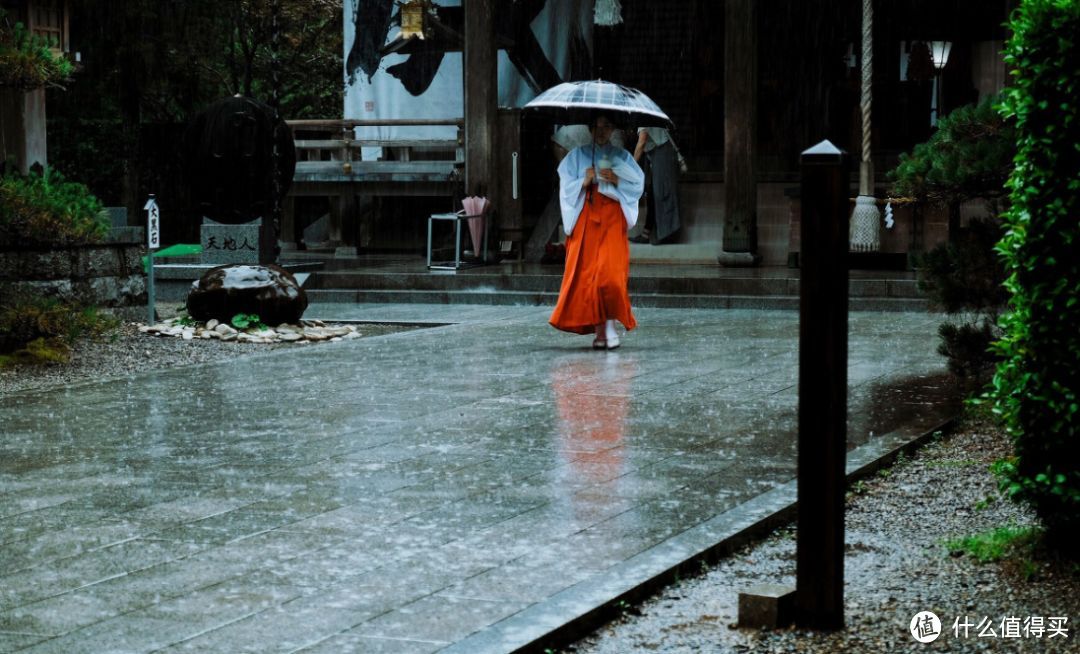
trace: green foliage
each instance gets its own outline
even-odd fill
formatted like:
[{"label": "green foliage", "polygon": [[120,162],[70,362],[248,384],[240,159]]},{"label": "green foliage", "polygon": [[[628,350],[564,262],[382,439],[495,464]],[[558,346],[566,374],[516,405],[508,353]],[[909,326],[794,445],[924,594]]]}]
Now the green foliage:
[{"label": "green foliage", "polygon": [[48,86],[56,86],[70,78],[74,70],[73,64],[61,55],[54,55],[45,39],[33,34],[20,22],[11,23],[5,11],[0,8],[0,86],[26,91]]},{"label": "green foliage", "polygon": [[63,93],[48,99],[47,127],[48,139],[48,156],[50,168],[60,171],[77,172],[77,178],[107,205],[118,205],[121,196],[125,170],[129,164],[125,160],[125,153],[132,145],[135,130],[125,131],[120,120],[114,117],[103,119],[87,118],[84,113],[69,117],[56,110],[63,107],[67,96],[76,95],[81,85],[87,82],[85,75],[80,75],[79,83]]},{"label": "green foliage", "polygon": [[343,13],[341,0],[290,0],[278,2],[278,38],[274,38],[271,11],[275,3],[258,0],[188,0],[169,2],[158,0],[81,0],[70,3],[71,19],[83,53],[93,53],[81,62],[77,82],[62,92],[48,93],[49,161],[54,167],[86,183],[106,204],[127,206],[130,215],[138,215],[148,193],[155,193],[162,208],[170,217],[162,225],[164,242],[196,242],[201,215],[193,207],[187,185],[183,183],[182,138],[186,124],[211,103],[238,92],[269,104],[276,94],[284,119],[341,117],[343,102]]},{"label": "green foliage", "polygon": [[[997,359],[990,351],[990,344],[1001,335],[996,326],[999,310],[1006,300],[1004,267],[993,249],[1001,236],[1001,228],[994,219],[977,219],[922,257],[918,268],[920,288],[935,306],[951,314],[965,314],[960,325],[945,323],[938,329],[941,342],[938,352],[947,358],[950,371],[974,387],[980,385]],[[976,198],[994,201],[1003,194],[1015,149],[1015,129],[994,108],[993,100],[957,109],[939,122],[939,128],[927,142],[917,145],[911,155],[902,155],[900,163],[889,175],[893,183],[892,193],[924,202],[947,204],[955,210],[961,202]]]},{"label": "green foliage", "polygon": [[1030,551],[1042,534],[1042,530],[1037,527],[1025,527],[1008,526],[997,528],[970,536],[946,540],[944,544],[951,552],[966,554],[981,563],[985,563],[999,561],[1014,552],[1022,550]]},{"label": "green foliage", "polygon": [[889,173],[894,196],[939,203],[950,204],[976,198],[992,199],[1005,194],[1005,183],[1012,169],[1012,161],[1015,151],[1015,132],[1012,124],[1004,119],[995,109],[995,99],[989,98],[976,105],[970,105],[957,109],[939,121],[937,130],[927,142],[916,145],[911,154],[902,154],[896,168]]},{"label": "green foliage", "polygon": [[935,307],[952,314],[968,311],[985,312],[992,318],[996,318],[998,309],[1007,301],[1008,295],[1003,285],[1006,276],[1003,262],[994,249],[1002,234],[1001,226],[996,220],[976,219],[969,222],[951,242],[941,244],[921,257],[918,273],[920,290],[925,293]]},{"label": "green foliage", "polygon": [[864,480],[860,479],[850,486],[850,489],[847,494],[849,498],[852,496],[864,494],[867,490]]},{"label": "green foliage", "polygon": [[103,314],[95,307],[82,307],[64,303],[58,300],[35,297],[8,298],[0,308],[0,365],[66,362],[70,357],[72,345],[79,339],[98,336],[114,330],[119,323],[115,318]]},{"label": "green foliage", "polygon": [[58,339],[49,339],[42,337],[33,340],[9,354],[0,354],[0,368],[12,366],[27,365],[43,365],[65,363],[70,360],[71,352],[70,346]]},{"label": "green foliage", "polygon": [[256,314],[237,314],[232,317],[231,322],[232,326],[240,330],[251,329],[260,330],[268,328],[261,320],[260,316]]},{"label": "green foliage", "polygon": [[937,352],[946,358],[949,371],[961,379],[970,380],[977,386],[987,373],[991,371],[997,360],[992,351],[992,345],[999,336],[998,332],[991,321],[985,320],[979,322],[966,322],[958,324],[942,323],[938,329],[940,341]]},{"label": "green foliage", "polygon": [[1012,36],[1006,48],[1006,64],[1013,69],[1014,85],[1006,91],[1001,113],[1016,124],[1018,141],[1015,170],[1008,182],[1011,206],[1005,217],[1006,234],[998,246],[1007,266],[1006,288],[1012,293],[1008,311],[1000,321],[1005,334],[995,346],[1002,357],[989,395],[1015,444],[1015,457],[996,466],[1008,496],[1032,504],[1055,542],[1074,544],[1080,532],[1080,402],[1077,398],[1080,375],[1080,259],[1076,256],[1080,232],[1080,110],[1080,41],[1080,4],[1072,0],[1024,0],[1011,17]]},{"label": "green foliage", "polygon": [[[83,0],[72,4],[72,22],[94,27],[79,33],[85,50],[97,53],[85,61],[77,84],[57,98],[56,114],[66,120],[84,119],[116,122],[94,126],[123,138],[134,138],[132,122],[160,124],[183,124],[213,101],[238,93],[270,103],[276,91],[282,115],[287,119],[340,117],[343,98],[343,16],[341,0],[291,0],[279,2],[275,36],[274,3],[258,0],[189,0],[165,3],[158,0]],[[59,145],[76,149],[78,141]],[[50,97],[50,116],[55,111]],[[278,69],[276,89],[273,72]]]},{"label": "green foliage", "polygon": [[0,178],[0,247],[18,247],[80,244],[98,241],[108,233],[108,219],[102,213],[102,204],[81,184],[67,181],[60,173],[46,168],[43,174],[31,173],[25,176],[15,173]]}]

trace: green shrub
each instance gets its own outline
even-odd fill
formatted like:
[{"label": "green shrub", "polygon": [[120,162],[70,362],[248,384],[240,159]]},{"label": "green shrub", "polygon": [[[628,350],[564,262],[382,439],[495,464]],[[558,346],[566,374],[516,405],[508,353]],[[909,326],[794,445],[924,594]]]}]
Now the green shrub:
[{"label": "green shrub", "polygon": [[1012,160],[1016,149],[1014,127],[995,110],[996,98],[988,98],[977,105],[970,105],[956,109],[939,121],[937,131],[924,143],[916,145],[911,154],[902,154],[896,168],[889,173],[892,195],[931,203],[952,204],[975,198],[992,200],[1004,195],[1006,182],[1012,169]]},{"label": "green shrub", "polygon": [[1076,98],[1080,96],[1080,41],[1080,4],[1074,0],[1024,0],[1010,18],[1013,34],[1006,48],[1006,62],[1013,69],[1014,85],[1006,91],[1002,114],[1017,124],[1018,142],[1015,170],[1008,182],[1011,206],[1005,216],[1006,233],[998,247],[1006,262],[1011,303],[1000,321],[1005,335],[995,346],[1003,358],[996,371],[991,398],[1015,444],[1015,457],[998,467],[1009,496],[1031,503],[1057,543],[1071,543],[1080,533],[1080,408],[1077,397],[1080,375],[1080,223],[1080,115]]},{"label": "green shrub", "polygon": [[1002,234],[1000,225],[996,220],[978,219],[970,222],[952,242],[939,245],[921,258],[918,273],[919,287],[929,298],[933,306],[950,314],[961,314],[960,324],[944,323],[939,327],[940,344],[937,351],[947,358],[950,371],[976,387],[986,382],[989,373],[999,358],[991,349],[991,344],[1002,335],[997,325],[1000,311],[1009,297],[1004,286],[1005,272],[1003,262],[994,249]]},{"label": "green shrub", "polygon": [[48,363],[68,361],[72,346],[79,339],[101,335],[116,328],[118,322],[115,318],[103,314],[95,307],[84,307],[64,303],[58,300],[33,297],[7,299],[0,307],[0,365],[12,363]]},{"label": "green shrub", "polygon": [[961,203],[975,199],[986,200],[992,216],[999,212],[998,202],[1004,197],[1015,151],[1015,129],[995,108],[996,98],[988,98],[980,103],[959,108],[940,120],[937,130],[927,142],[916,145],[911,154],[902,154],[896,168],[889,173],[892,195],[924,203],[948,206],[950,213],[950,241],[935,248],[921,257],[918,266],[920,288],[936,307],[952,314],[962,314],[960,325],[945,323],[938,329],[941,340],[938,351],[948,359],[949,369],[971,387],[979,387],[998,358],[989,351],[991,343],[1001,334],[996,326],[998,314],[1006,296],[1002,284],[1005,274],[994,248],[1002,233],[995,218],[976,219],[964,228],[959,228]]},{"label": "green shrub", "polygon": [[42,174],[31,173],[26,176],[15,173],[0,178],[0,247],[24,247],[79,244],[98,241],[108,233],[109,225],[107,217],[102,213],[102,204],[84,185],[67,181],[58,171],[46,169]]},{"label": "green shrub", "polygon": [[997,359],[991,351],[992,345],[999,336],[992,322],[985,320],[980,322],[944,323],[939,326],[938,332],[940,341],[937,352],[946,358],[949,371],[963,380],[970,380],[973,385],[967,389],[977,393],[981,384],[985,383],[987,374],[991,372]]},{"label": "green shrub", "polygon": [[0,87],[7,87],[25,91],[48,86],[55,86],[68,79],[74,71],[73,64],[65,58],[52,53],[46,40],[33,34],[20,22],[10,23],[5,11],[0,8]]},{"label": "green shrub", "polygon": [[1003,285],[1006,276],[1003,261],[994,248],[1004,234],[998,221],[990,219],[975,219],[962,229],[953,242],[939,245],[921,258],[918,285],[936,307],[948,313],[957,313],[965,311],[983,312],[995,316],[1008,300],[1008,294]]}]

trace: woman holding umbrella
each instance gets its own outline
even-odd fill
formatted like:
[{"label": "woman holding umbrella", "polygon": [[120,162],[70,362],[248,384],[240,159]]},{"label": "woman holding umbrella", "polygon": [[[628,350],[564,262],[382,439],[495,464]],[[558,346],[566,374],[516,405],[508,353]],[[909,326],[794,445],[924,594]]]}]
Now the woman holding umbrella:
[{"label": "woman holding umbrella", "polygon": [[573,333],[594,335],[593,349],[615,349],[621,344],[614,323],[620,321],[628,332],[636,326],[628,297],[629,257],[627,230],[635,225],[638,217],[638,202],[644,187],[644,173],[628,152],[609,143],[614,127],[610,114],[595,112],[590,123],[593,143],[573,149],[559,165],[560,205],[564,229],[567,235],[567,250],[564,276],[557,305],[549,321],[556,328]]}]

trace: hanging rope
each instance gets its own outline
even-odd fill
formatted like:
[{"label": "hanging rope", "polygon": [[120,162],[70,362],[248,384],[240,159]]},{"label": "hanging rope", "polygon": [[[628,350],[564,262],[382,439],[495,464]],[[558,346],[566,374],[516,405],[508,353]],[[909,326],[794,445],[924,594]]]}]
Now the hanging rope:
[{"label": "hanging rope", "polygon": [[872,53],[873,49],[872,10],[872,0],[863,0],[861,85],[862,145],[859,185],[859,192],[849,226],[849,246],[852,251],[863,252],[873,252],[880,250],[880,230],[881,214],[873,195],[874,189],[873,169],[871,157]]},{"label": "hanging rope", "polygon": [[873,12],[872,0],[863,0],[862,50],[861,89],[862,133],[862,156],[861,161],[869,163],[871,155],[871,115],[872,93],[871,89],[872,75],[873,38],[872,33]]}]

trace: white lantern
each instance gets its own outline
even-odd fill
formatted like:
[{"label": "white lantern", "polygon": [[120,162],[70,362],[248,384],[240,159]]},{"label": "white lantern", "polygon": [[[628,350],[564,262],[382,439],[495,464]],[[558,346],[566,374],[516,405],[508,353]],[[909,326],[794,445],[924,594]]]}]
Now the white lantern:
[{"label": "white lantern", "polygon": [[939,118],[941,100],[942,72],[947,63],[951,48],[951,42],[945,41],[932,41],[929,43],[933,65],[937,71],[935,83],[932,93],[931,118],[931,126],[936,126]]},{"label": "white lantern", "polygon": [[934,67],[939,71],[943,69],[947,64],[952,44],[948,41],[931,41],[930,44],[931,55]]}]

